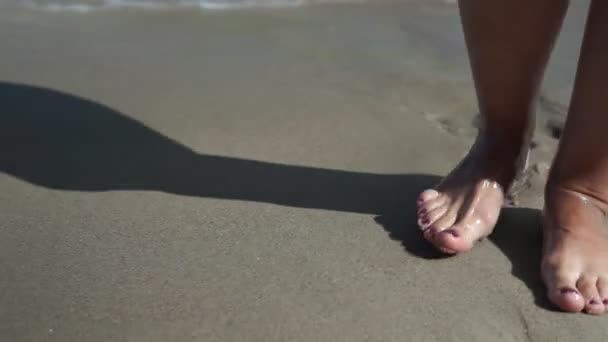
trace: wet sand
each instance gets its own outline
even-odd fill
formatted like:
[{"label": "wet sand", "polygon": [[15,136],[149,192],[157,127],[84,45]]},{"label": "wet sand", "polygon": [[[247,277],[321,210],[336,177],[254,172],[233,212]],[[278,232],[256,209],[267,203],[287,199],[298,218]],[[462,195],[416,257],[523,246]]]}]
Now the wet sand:
[{"label": "wet sand", "polygon": [[294,9],[215,13],[126,11],[91,14],[53,14],[15,10],[0,12],[0,213],[0,341],[604,341],[608,336],[607,318],[557,313],[545,299],[538,274],[540,246],[539,215],[542,188],[571,86],[586,4],[575,3],[543,87],[531,166],[515,195],[520,207],[506,209],[495,234],[466,255],[442,259],[421,239],[415,226],[414,200],[419,191],[439,180],[464,154],[475,137],[476,104],[456,8],[450,3],[412,3],[404,4],[329,5]]}]

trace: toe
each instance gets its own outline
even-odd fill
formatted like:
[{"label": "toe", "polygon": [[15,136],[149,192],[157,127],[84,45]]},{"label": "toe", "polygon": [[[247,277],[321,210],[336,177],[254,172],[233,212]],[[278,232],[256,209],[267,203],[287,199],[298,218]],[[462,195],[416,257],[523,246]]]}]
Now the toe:
[{"label": "toe", "polygon": [[442,215],[437,217],[437,218],[429,227],[435,232],[433,233],[438,233],[454,225],[456,220],[457,216],[453,209],[446,205],[446,212]]},{"label": "toe", "polygon": [[569,287],[560,287],[562,288],[552,290],[549,295],[550,300],[561,309],[567,312],[578,312],[582,311],[585,306],[584,300],[578,291],[573,288]]},{"label": "toe", "polygon": [[449,251],[452,253],[459,253],[468,251],[473,248],[474,242],[478,240],[478,238],[471,235],[470,230],[466,229],[460,224],[457,224],[442,231],[435,236],[435,244],[443,250],[445,251]]},{"label": "toe", "polygon": [[418,208],[417,212],[418,216],[421,216],[433,210],[442,206],[446,205],[447,201],[447,200],[446,196],[440,194],[436,197],[430,200],[424,202],[420,204],[418,204]]},{"label": "toe", "polygon": [[553,276],[550,276],[546,283],[548,291],[548,297],[550,301],[564,311],[569,312],[581,312],[585,306],[585,300],[579,291],[576,287],[577,275],[572,273],[559,273]]},{"label": "toe", "polygon": [[606,310],[608,310],[608,275],[606,276],[600,276],[597,283],[598,291],[603,304],[605,305]]},{"label": "toe", "polygon": [[443,205],[433,209],[433,210],[419,214],[418,219],[418,224],[421,229],[425,229],[433,224],[444,215],[447,213],[448,209],[447,205]]},{"label": "toe", "polygon": [[436,236],[436,241],[445,248],[459,253],[468,251],[473,248],[475,243],[484,237],[490,234],[494,226],[494,222],[489,222],[474,215],[462,219],[452,226],[444,230]]},{"label": "toe", "polygon": [[448,209],[446,213],[439,217],[431,224],[425,229],[424,234],[425,238],[430,242],[434,244],[437,248],[447,253],[454,253],[456,252],[448,249],[444,249],[443,245],[437,242],[436,238],[439,236],[442,231],[450,227],[455,223],[456,217],[455,213]]},{"label": "toe", "polygon": [[605,311],[604,305],[601,299],[598,291],[597,284],[598,278],[584,275],[579,278],[576,285],[579,291],[583,297],[585,302],[584,311],[590,314],[601,314]]},{"label": "toe", "polygon": [[440,195],[439,194],[436,190],[432,189],[429,189],[424,191],[419,195],[417,203],[420,204],[436,198]]}]

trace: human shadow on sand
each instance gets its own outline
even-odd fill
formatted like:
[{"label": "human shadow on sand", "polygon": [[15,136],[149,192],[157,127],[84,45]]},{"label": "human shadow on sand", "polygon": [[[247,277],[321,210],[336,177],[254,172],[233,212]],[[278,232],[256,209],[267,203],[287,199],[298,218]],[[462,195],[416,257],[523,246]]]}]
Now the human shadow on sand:
[{"label": "human shadow on sand", "polygon": [[[382,225],[392,239],[399,240],[409,253],[426,258],[440,257],[421,237],[415,223],[415,199],[419,192],[437,182],[438,176],[418,174],[378,174],[298,166],[202,154],[196,152],[106,106],[62,92],[25,85],[0,82],[0,102],[3,108],[0,112],[0,171],[33,184],[53,189],[88,192],[118,190],[140,190],[161,191],[180,195],[271,203],[286,206],[369,214],[375,215],[378,223]],[[492,239],[512,261],[514,275],[522,279],[539,298],[544,298],[538,275],[538,246],[537,242],[538,212],[526,209],[509,209],[504,215],[498,231]]]}]

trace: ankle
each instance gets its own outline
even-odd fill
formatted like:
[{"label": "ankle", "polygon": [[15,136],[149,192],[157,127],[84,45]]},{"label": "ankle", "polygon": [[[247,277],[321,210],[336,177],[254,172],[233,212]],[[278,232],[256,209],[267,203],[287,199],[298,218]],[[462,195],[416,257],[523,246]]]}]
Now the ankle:
[{"label": "ankle", "polygon": [[494,124],[479,128],[478,139],[481,142],[494,152],[504,156],[517,157],[522,154],[523,151],[527,151],[531,138],[531,129],[525,126],[517,125],[509,125],[499,126]]},{"label": "ankle", "polygon": [[551,174],[545,188],[545,197],[546,207],[551,208],[559,203],[563,197],[576,198],[583,203],[590,203],[599,208],[604,214],[608,213],[608,189],[598,189],[597,184],[593,185],[583,180],[567,179],[559,179],[555,176]]},{"label": "ankle", "polygon": [[509,191],[515,178],[525,165],[525,156],[522,156],[522,149],[514,144],[511,140],[497,140],[495,137],[480,131],[479,135],[475,143],[472,147],[466,160],[473,161],[472,167],[476,169],[476,173],[482,178],[497,182],[505,192]]}]

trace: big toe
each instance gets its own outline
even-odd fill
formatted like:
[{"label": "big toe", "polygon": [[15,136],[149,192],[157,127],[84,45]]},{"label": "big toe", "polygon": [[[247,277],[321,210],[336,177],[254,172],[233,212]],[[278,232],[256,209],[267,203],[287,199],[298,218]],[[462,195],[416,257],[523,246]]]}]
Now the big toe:
[{"label": "big toe", "polygon": [[579,292],[573,288],[566,287],[564,288],[556,288],[549,291],[549,297],[550,301],[564,311],[569,312],[581,312],[585,306],[585,302],[583,298]]},{"label": "big toe", "polygon": [[449,253],[460,253],[465,252],[471,250],[475,242],[478,238],[471,236],[471,233],[468,232],[459,225],[455,225],[438,233],[434,237],[434,241],[435,245],[443,251]]},{"label": "big toe", "polygon": [[547,287],[548,291],[547,294],[550,301],[565,312],[581,312],[585,307],[585,299],[576,287],[576,283],[577,279],[571,275],[565,275],[552,277],[551,281],[547,282]]}]

